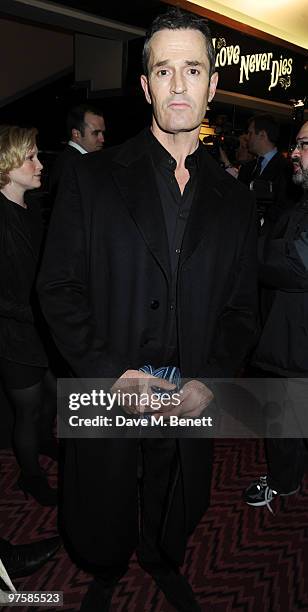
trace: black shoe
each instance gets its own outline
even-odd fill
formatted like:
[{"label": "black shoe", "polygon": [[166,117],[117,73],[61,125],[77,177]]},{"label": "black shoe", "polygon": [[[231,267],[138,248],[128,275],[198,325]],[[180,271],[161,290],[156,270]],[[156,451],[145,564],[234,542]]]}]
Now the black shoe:
[{"label": "black shoe", "polygon": [[90,584],[86,593],[81,603],[80,612],[109,612],[111,604],[112,596],[116,585],[106,586],[103,581],[95,577]]},{"label": "black shoe", "polygon": [[290,496],[297,493],[300,487],[299,486],[295,489],[289,492],[279,492],[271,488],[267,483],[267,476],[261,476],[258,481],[255,481],[249,485],[249,486],[244,492],[243,496],[244,500],[247,504],[255,507],[259,507],[266,506],[273,515],[273,511],[270,504],[275,497],[280,496]]},{"label": "black shoe", "polygon": [[158,587],[164,594],[168,602],[172,604],[178,612],[202,612],[201,608],[197,602],[193,591],[189,583],[183,575],[171,570],[169,572],[158,574],[151,574]]},{"label": "black shoe", "polygon": [[11,579],[27,576],[33,573],[41,567],[54,555],[61,545],[61,541],[58,536],[51,538],[37,541],[37,542],[21,545],[12,545],[8,542],[5,543],[5,548],[1,547],[0,556],[7,572]]},{"label": "black shoe", "polygon": [[46,477],[43,473],[33,476],[21,474],[17,482],[18,487],[24,492],[26,499],[28,499],[28,494],[30,493],[38,503],[44,506],[57,506],[57,490],[50,487]]}]

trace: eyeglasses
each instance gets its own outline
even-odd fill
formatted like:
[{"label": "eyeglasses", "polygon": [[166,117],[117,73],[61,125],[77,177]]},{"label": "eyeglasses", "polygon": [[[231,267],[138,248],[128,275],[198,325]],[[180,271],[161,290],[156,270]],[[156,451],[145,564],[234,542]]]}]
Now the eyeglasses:
[{"label": "eyeglasses", "polygon": [[303,141],[298,141],[297,143],[290,146],[289,148],[289,152],[291,153],[295,150],[297,149],[300,151],[308,151],[308,140],[301,140]]}]

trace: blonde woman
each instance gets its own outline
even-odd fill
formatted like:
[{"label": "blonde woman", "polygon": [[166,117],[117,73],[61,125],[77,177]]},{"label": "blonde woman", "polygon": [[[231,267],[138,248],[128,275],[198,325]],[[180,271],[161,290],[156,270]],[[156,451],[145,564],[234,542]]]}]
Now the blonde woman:
[{"label": "blonde woman", "polygon": [[18,485],[27,496],[28,492],[42,505],[56,505],[56,490],[50,487],[45,473],[40,469],[39,458],[40,452],[56,459],[57,446],[52,431],[55,414],[54,378],[48,368],[48,362],[44,348],[36,328],[34,312],[32,307],[33,291],[42,236],[42,228],[39,205],[35,201],[28,206],[25,197],[26,190],[40,188],[42,165],[39,160],[36,142],[37,129],[33,128],[23,128],[15,126],[0,126],[0,375],[6,393],[15,413],[14,431],[13,436],[15,453],[21,469]]}]

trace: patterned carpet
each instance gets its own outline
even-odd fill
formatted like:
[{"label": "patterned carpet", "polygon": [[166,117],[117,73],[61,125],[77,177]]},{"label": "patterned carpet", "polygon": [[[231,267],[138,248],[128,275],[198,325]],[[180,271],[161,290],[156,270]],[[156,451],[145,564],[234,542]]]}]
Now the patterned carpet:
[{"label": "patterned carpet", "polygon": [[[183,571],[190,579],[202,608],[206,612],[291,612],[308,610],[308,482],[307,475],[300,494],[292,497],[276,500],[273,505],[275,512],[274,516],[265,508],[257,510],[244,505],[241,499],[242,491],[255,476],[266,471],[262,443],[256,440],[219,440],[216,444],[212,499],[211,507],[203,518],[189,542]],[[8,449],[0,452],[1,473],[0,478],[0,535],[18,543],[54,535],[56,531],[56,510],[42,508],[33,499],[25,500],[22,493],[14,488],[18,471],[14,457]],[[90,578],[73,565],[64,549],[61,549],[54,558],[32,577],[14,581],[18,590],[60,590],[64,592],[64,605],[62,609],[68,612],[78,611],[80,603]],[[171,612],[171,608],[150,578],[142,572],[133,558],[130,569],[117,588],[112,601],[112,612]],[[56,483],[56,469],[52,461],[46,459],[44,465],[48,469],[51,484]],[[19,608],[21,612],[32,610],[42,611],[46,608]],[[2,612],[8,612],[12,608],[5,607]],[[59,608],[49,608],[56,612]]]}]

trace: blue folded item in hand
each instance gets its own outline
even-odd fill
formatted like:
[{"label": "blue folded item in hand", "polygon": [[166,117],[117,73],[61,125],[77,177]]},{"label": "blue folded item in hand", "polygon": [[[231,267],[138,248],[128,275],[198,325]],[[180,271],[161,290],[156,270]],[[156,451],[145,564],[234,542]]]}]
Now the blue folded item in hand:
[{"label": "blue folded item in hand", "polygon": [[[172,366],[163,366],[159,368],[154,369],[152,365],[147,364],[139,368],[139,370],[147,374],[160,378],[164,379],[175,385],[175,391],[179,391],[181,386],[181,374],[179,368]],[[154,392],[161,393],[165,393],[168,392],[160,387],[153,387],[152,388]]]}]

